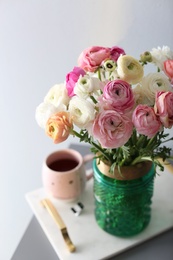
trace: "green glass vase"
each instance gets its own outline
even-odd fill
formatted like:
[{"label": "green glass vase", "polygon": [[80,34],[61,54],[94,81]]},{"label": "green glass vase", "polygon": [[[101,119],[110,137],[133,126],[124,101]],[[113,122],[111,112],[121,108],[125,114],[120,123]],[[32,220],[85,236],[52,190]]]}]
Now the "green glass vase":
[{"label": "green glass vase", "polygon": [[[95,218],[98,225],[105,231],[113,235],[123,237],[127,237],[135,235],[139,233],[145,229],[150,222],[151,214],[151,209],[155,171],[154,165],[151,163],[147,166],[145,171],[144,165],[140,166],[138,170],[137,177],[132,172],[129,174],[130,178],[124,179],[125,177],[119,174],[120,178],[118,180],[114,177],[107,176],[100,171],[96,160],[93,161],[94,179],[94,187],[95,209]],[[125,172],[127,172],[127,168],[126,166]],[[141,177],[140,175],[140,171],[142,171]]]}]

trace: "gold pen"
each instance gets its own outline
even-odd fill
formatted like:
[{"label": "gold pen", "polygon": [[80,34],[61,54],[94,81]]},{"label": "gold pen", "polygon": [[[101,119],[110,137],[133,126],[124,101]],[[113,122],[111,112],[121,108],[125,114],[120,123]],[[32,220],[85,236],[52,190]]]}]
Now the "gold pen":
[{"label": "gold pen", "polygon": [[68,233],[67,228],[61,217],[56,209],[53,205],[51,201],[48,199],[43,199],[42,201],[41,199],[41,204],[47,209],[49,213],[52,217],[56,223],[60,230],[65,241],[67,247],[70,252],[74,252],[76,249],[70,238]]}]

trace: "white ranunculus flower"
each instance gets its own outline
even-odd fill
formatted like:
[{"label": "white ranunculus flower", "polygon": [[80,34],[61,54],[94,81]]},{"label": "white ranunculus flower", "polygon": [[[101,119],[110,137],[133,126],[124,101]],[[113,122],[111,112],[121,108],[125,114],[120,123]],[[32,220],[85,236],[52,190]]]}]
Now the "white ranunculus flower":
[{"label": "white ranunculus flower", "polygon": [[50,89],[44,99],[44,102],[53,104],[53,105],[57,107],[61,104],[63,104],[67,106],[69,102],[70,98],[68,96],[67,90],[65,84],[61,83],[62,84],[57,84],[50,88]]},{"label": "white ranunculus flower", "polygon": [[118,78],[118,74],[116,68],[113,72],[112,71],[110,75],[109,73],[109,76],[106,78],[109,78],[111,80],[116,80]]},{"label": "white ranunculus flower", "polygon": [[89,75],[83,75],[85,76],[80,76],[75,86],[74,91],[74,92],[78,97],[83,98],[85,99],[91,95],[92,95],[97,92],[100,88],[100,84],[102,83],[99,79],[94,77],[90,77]]},{"label": "white ranunculus flower", "polygon": [[76,96],[73,96],[69,103],[69,107],[68,111],[69,111],[73,121],[76,126],[82,129],[85,128],[89,127],[89,126],[92,122],[94,120],[95,114],[94,105],[88,101],[84,99],[82,99]]},{"label": "white ranunculus flower", "polygon": [[117,63],[117,72],[120,79],[124,80],[129,83],[132,84],[136,84],[140,82],[142,78],[144,73],[142,65],[140,64],[138,60],[134,59],[132,56],[126,55],[122,55],[118,58]]},{"label": "white ranunculus flower", "polygon": [[162,47],[154,48],[152,49],[150,53],[151,53],[152,57],[152,62],[158,67],[162,70],[164,66],[163,65],[164,61],[169,59],[173,59],[173,53],[168,46],[164,46],[161,48]]},{"label": "white ranunculus flower", "polygon": [[38,124],[41,128],[45,129],[46,124],[50,116],[60,111],[65,111],[66,109],[66,107],[62,104],[61,104],[57,107],[56,108],[53,104],[49,103],[43,102],[38,106],[37,106],[35,114],[35,118]]},{"label": "white ranunculus flower", "polygon": [[136,85],[133,89],[132,88],[135,99],[135,104],[136,106],[140,104],[150,105],[150,102],[145,94],[145,92],[139,83],[138,85]]},{"label": "white ranunculus flower", "polygon": [[165,74],[157,72],[158,73],[150,73],[146,76],[143,78],[142,83],[142,88],[144,92],[145,90],[145,94],[149,100],[150,101],[150,105],[154,105],[155,101],[155,95],[157,91],[172,91],[171,85],[169,81],[169,80]]}]

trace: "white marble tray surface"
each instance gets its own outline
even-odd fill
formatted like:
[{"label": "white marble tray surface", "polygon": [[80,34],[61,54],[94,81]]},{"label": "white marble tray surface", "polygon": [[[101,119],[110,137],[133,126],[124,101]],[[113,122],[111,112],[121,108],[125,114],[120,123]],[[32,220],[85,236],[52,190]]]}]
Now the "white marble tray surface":
[{"label": "white marble tray surface", "polygon": [[61,234],[54,221],[48,213],[46,209],[41,206],[40,200],[46,197],[48,197],[43,188],[32,191],[26,194],[26,198],[32,210],[54,249],[58,256],[62,260],[95,260],[104,259],[120,253],[145,241],[173,227],[173,204],[172,200],[173,196],[173,175],[165,168],[164,172],[159,172],[160,176],[156,176],[154,188],[154,192],[152,208],[152,214],[151,221],[148,227],[140,234],[130,238],[121,238],[110,235],[101,229],[97,224],[94,217],[93,183],[92,178],[87,184],[87,186],[80,200],[84,205],[85,208],[80,216],[75,216],[71,210],[71,207],[75,205],[75,202],[64,202],[51,198],[51,200],[63,219],[67,227],[69,235],[76,247],[76,252],[72,253],[68,252]]}]

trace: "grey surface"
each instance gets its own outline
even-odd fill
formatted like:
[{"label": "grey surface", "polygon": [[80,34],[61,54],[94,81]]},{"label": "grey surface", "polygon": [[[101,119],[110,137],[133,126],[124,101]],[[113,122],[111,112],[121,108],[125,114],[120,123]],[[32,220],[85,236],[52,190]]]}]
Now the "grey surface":
[{"label": "grey surface", "polygon": [[33,217],[30,222],[27,229],[20,242],[11,260],[55,260],[59,259],[56,254],[47,238],[40,225],[35,217]]},{"label": "grey surface", "polygon": [[[57,260],[59,259],[38,222],[34,216],[30,222],[11,260]],[[126,251],[109,259],[110,260],[153,260],[173,260],[173,228],[165,232],[160,235]],[[88,147],[81,146],[77,145],[72,145],[69,147],[80,151],[84,155],[90,151]],[[91,163],[87,164],[87,168],[91,168]],[[101,260],[99,259],[93,259],[96,260]],[[105,249],[106,251],[106,244]]]}]

